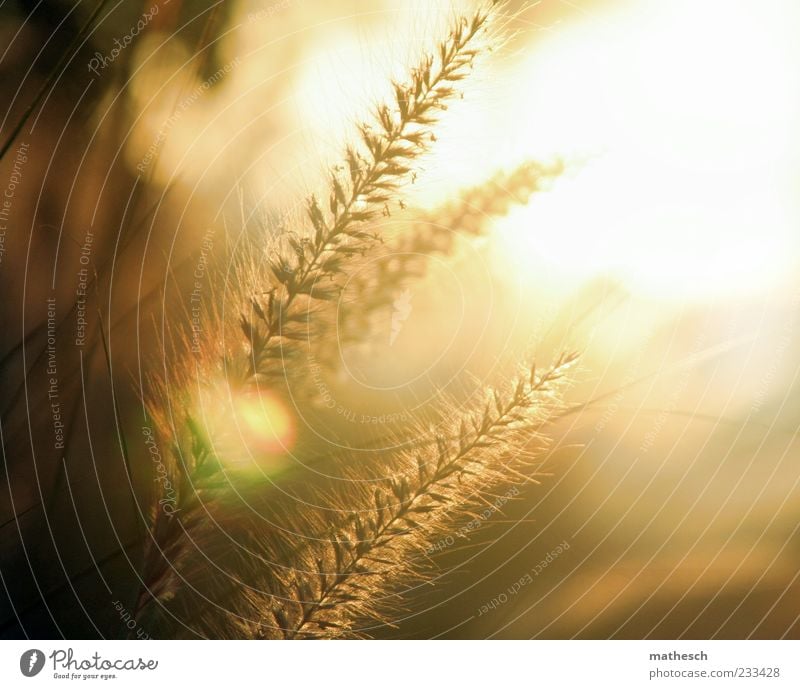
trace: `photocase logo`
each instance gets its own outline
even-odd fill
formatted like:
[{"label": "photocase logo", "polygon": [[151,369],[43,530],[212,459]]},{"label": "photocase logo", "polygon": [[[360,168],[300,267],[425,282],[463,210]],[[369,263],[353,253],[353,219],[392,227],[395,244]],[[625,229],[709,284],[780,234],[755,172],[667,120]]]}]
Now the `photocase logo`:
[{"label": "photocase logo", "polygon": [[43,669],[45,662],[45,656],[43,652],[37,649],[32,649],[23,653],[20,659],[20,669],[23,675],[27,677],[32,677],[38,674]]},{"label": "photocase logo", "polygon": [[403,327],[404,322],[408,319],[412,310],[411,301],[412,295],[410,289],[406,289],[394,299],[392,306],[391,329],[389,341],[390,346],[393,345]]}]

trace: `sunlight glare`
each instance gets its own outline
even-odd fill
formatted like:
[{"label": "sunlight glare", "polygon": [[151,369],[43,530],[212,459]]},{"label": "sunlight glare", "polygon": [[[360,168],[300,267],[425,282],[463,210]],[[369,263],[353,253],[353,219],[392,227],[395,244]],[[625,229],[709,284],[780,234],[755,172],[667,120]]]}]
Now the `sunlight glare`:
[{"label": "sunlight glare", "polygon": [[216,456],[224,459],[229,468],[239,470],[257,467],[261,470],[273,471],[285,467],[288,463],[296,436],[296,430],[294,418],[283,401],[270,390],[246,391],[233,391],[223,382],[209,387],[202,406],[205,436],[214,439],[214,445],[211,449]]},{"label": "sunlight glare", "polygon": [[556,155],[587,157],[548,191],[498,223],[499,246],[505,259],[529,271],[533,261],[544,260],[573,282],[577,276],[612,275],[637,290],[663,298],[699,298],[762,289],[786,274],[797,254],[798,205],[794,198],[798,152],[797,120],[800,109],[797,89],[792,88],[798,57],[785,16],[799,16],[798,8],[779,2],[758,3],[647,3],[632,10],[601,14],[602,19],[559,29],[526,61],[517,66],[512,81],[529,85],[518,132],[513,135],[517,146],[540,158]]},{"label": "sunlight glare", "polygon": [[294,427],[292,419],[285,406],[276,396],[268,392],[264,392],[260,394],[242,394],[236,399],[235,406],[236,418],[240,429],[248,445],[254,452],[268,454],[281,454],[286,452],[291,446],[294,436]]}]

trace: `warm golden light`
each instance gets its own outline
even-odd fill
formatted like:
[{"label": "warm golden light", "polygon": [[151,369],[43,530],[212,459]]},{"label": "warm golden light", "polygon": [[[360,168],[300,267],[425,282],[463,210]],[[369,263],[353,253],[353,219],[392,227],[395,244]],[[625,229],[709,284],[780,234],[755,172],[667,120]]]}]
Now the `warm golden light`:
[{"label": "warm golden light", "polygon": [[295,420],[282,400],[270,390],[232,391],[224,382],[209,386],[205,392],[201,411],[204,431],[213,451],[229,468],[239,470],[253,467],[270,473],[288,466],[296,435]]},{"label": "warm golden light", "polygon": [[[683,0],[668,3],[619,1],[548,26],[546,6],[533,6],[520,16],[525,59],[515,59],[510,49],[444,116],[433,153],[418,170],[426,182],[403,190],[412,203],[432,208],[457,190],[483,181],[488,170],[510,169],[525,159],[565,158],[571,166],[552,191],[498,223],[497,269],[505,274],[507,264],[520,265],[522,278],[535,266],[568,284],[603,273],[657,299],[703,299],[765,290],[786,277],[798,250],[797,228],[800,211],[795,196],[798,135],[793,125],[800,113],[800,95],[791,85],[800,59],[788,18],[800,19],[800,8],[788,0],[757,3]],[[221,59],[233,69],[211,89],[195,84],[189,108],[179,107],[179,127],[163,126],[175,109],[173,99],[150,93],[146,76],[156,69],[177,70],[185,56],[168,54],[143,65],[136,91],[147,114],[135,131],[152,145],[161,130],[170,145],[158,146],[158,165],[172,173],[214,175],[207,167],[190,165],[187,151],[211,146],[216,161],[220,141],[228,141],[231,117],[250,124],[254,109],[263,114],[262,87],[292,94],[268,99],[279,108],[274,117],[291,119],[285,134],[292,142],[292,155],[315,163],[285,172],[278,183],[304,191],[320,181],[307,172],[339,158],[339,138],[352,129],[354,115],[367,112],[386,92],[388,79],[408,61],[405,52],[450,17],[446,5],[414,2],[344,18],[318,16],[295,37],[304,46],[300,57],[279,80],[263,81],[268,59],[294,34],[292,25],[273,26],[272,41],[263,47],[264,26],[242,4],[237,39],[225,43]],[[251,168],[253,185],[274,177],[282,154],[276,147],[265,165]],[[215,118],[228,93],[242,92],[253,98],[226,105],[225,117]],[[142,144],[132,154],[138,165],[149,156]],[[291,21],[289,13],[269,21]]]},{"label": "warm golden light", "polygon": [[525,105],[532,118],[520,132],[532,150],[560,151],[589,156],[570,179],[560,180],[553,191],[507,219],[500,235],[510,257],[521,254],[552,263],[569,276],[609,273],[636,289],[659,297],[696,298],[761,289],[784,277],[797,250],[797,206],[791,193],[797,136],[790,123],[796,121],[799,100],[796,89],[787,88],[798,58],[785,23],[785,10],[797,15],[797,8],[781,2],[784,12],[765,13],[763,7],[745,3],[648,3],[634,11],[623,10],[557,33],[519,70],[530,87]]},{"label": "warm golden light", "polygon": [[469,175],[489,165],[508,168],[521,158],[563,156],[575,162],[549,193],[540,196],[499,223],[500,271],[506,263],[518,264],[523,275],[537,265],[570,283],[599,274],[609,275],[637,291],[662,299],[705,298],[763,290],[786,278],[798,249],[798,206],[795,199],[797,135],[794,125],[800,112],[800,98],[791,85],[799,61],[785,16],[798,16],[798,6],[785,2],[762,4],[710,2],[646,3],[625,5],[537,35],[530,57],[508,69],[506,86],[487,87],[496,98],[492,113],[471,111],[469,121],[448,121],[433,169],[438,177],[468,181]]},{"label": "warm golden light", "polygon": [[284,404],[271,392],[242,394],[235,401],[235,419],[245,441],[254,454],[274,455],[286,453],[291,448],[295,432],[293,421]]},{"label": "warm golden light", "polygon": [[[8,603],[0,620],[4,638],[181,639],[656,639],[699,640],[800,638],[800,194],[800,0],[270,0],[106,2],[98,0],[0,12],[7,112],[0,127],[0,279],[4,288],[2,454],[0,577]],[[778,677],[780,658],[753,658],[759,677]]]}]

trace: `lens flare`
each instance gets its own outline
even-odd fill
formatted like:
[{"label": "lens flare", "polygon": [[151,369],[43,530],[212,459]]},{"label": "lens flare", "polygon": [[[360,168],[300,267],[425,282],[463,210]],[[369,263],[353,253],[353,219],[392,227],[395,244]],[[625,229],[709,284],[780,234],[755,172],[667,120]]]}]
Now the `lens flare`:
[{"label": "lens flare", "polygon": [[284,403],[270,392],[241,394],[233,404],[237,424],[243,439],[252,451],[261,455],[282,455],[287,453],[293,444],[295,436],[294,422]]},{"label": "lens flare", "polygon": [[198,416],[202,419],[202,429],[210,450],[228,468],[238,471],[252,469],[271,474],[289,466],[296,437],[296,425],[294,417],[285,403],[275,392],[266,389],[250,390],[233,390],[223,381],[209,386],[201,402]]}]

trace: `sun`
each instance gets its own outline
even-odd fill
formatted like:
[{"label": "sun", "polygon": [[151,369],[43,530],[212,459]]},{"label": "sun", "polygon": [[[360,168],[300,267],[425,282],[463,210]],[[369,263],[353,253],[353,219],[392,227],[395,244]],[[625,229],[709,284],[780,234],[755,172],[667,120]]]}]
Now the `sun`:
[{"label": "sun", "polygon": [[[566,176],[497,223],[498,270],[517,265],[520,277],[542,269],[570,284],[599,275],[610,276],[637,292],[660,299],[703,300],[767,290],[790,276],[798,257],[800,205],[796,199],[796,161],[800,152],[800,91],[790,87],[800,66],[800,50],[792,37],[789,18],[800,19],[800,5],[783,0],[764,3],[680,1],[620,3],[615,8],[531,37],[531,55],[507,68],[508,89],[493,88],[494,111],[482,114],[481,128],[464,121],[463,131],[443,140],[438,175],[463,175],[462,169],[484,169],[487,164],[508,169],[525,157],[540,160],[562,157],[568,162]],[[458,156],[461,149],[470,151],[474,165]],[[471,136],[475,146],[464,146]]]}]

